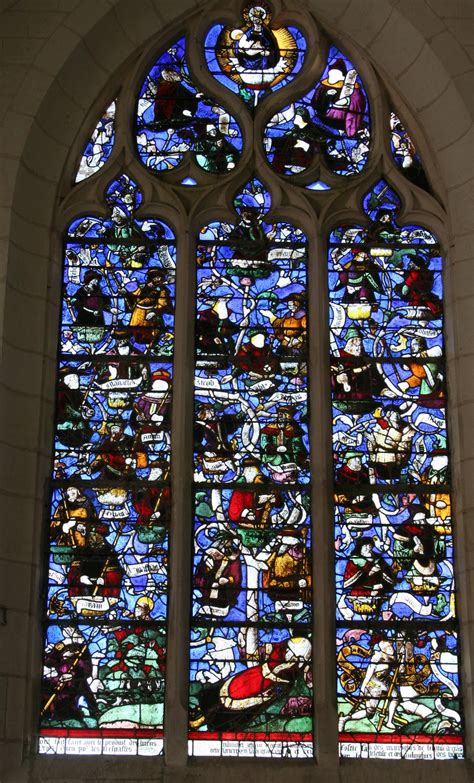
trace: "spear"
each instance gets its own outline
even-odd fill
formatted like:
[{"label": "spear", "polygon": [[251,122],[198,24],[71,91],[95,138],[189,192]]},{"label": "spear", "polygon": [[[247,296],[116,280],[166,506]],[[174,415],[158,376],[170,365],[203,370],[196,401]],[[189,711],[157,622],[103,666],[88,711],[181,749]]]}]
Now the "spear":
[{"label": "spear", "polygon": [[[62,680],[47,701],[41,711],[41,717],[45,714],[57,696],[63,689],[66,684],[66,681]],[[77,665],[88,648],[88,644],[86,641],[80,649],[66,673],[67,674],[71,673]],[[112,549],[114,550],[120,536],[121,536],[125,520],[123,520],[119,523],[119,527],[112,545]],[[110,561],[110,554],[106,560],[101,572],[101,578],[107,571]],[[97,581],[92,592],[92,597],[95,597],[100,586]]]},{"label": "spear", "polygon": [[[61,680],[55,690],[51,695],[43,707],[41,711],[41,717],[45,714],[55,699],[63,689],[67,681]],[[71,673],[81,659],[86,650],[88,646],[86,641],[83,646],[82,646],[65,674]]]},{"label": "spear", "polygon": [[380,715],[379,720],[377,726],[377,732],[380,732],[384,723],[386,713],[388,709],[391,697],[395,688],[401,665],[401,661],[396,665],[392,679],[383,704],[380,710]]}]

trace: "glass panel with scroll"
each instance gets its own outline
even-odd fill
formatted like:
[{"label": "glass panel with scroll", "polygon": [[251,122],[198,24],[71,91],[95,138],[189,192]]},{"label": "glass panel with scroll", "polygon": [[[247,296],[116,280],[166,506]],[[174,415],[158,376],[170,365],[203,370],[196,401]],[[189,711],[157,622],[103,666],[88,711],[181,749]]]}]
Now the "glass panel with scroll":
[{"label": "glass panel with scroll", "polygon": [[401,205],[397,194],[381,179],[366,196],[363,208],[370,221],[368,228],[356,224],[340,226],[330,234],[329,279],[333,420],[333,449],[335,461],[335,517],[338,697],[341,756],[348,757],[430,759],[459,758],[463,755],[458,670],[457,624],[453,572],[453,552],[446,422],[446,392],[444,360],[441,251],[435,235],[418,225],[400,225],[396,219]]},{"label": "glass panel with scroll", "polygon": [[175,261],[175,240],[172,230],[160,219],[137,220],[134,215],[142,196],[134,182],[124,173],[107,188],[106,201],[112,214],[108,220],[91,216],[76,219],[68,230],[64,263],[53,471],[51,478],[47,603],[40,739],[41,753],[97,753],[154,755],[162,752],[166,644],[168,529],[170,510],[170,417],[173,341]]},{"label": "glass panel with scroll", "polygon": [[195,505],[190,707],[190,754],[278,757],[312,756],[311,597],[311,529],[309,513],[309,451],[307,413],[307,327],[306,304],[307,247],[304,232],[289,223],[269,221],[270,197],[261,182],[253,178],[233,201],[238,217],[236,224],[211,222],[201,230],[198,241],[195,394]]},{"label": "glass panel with scroll", "polygon": [[282,108],[270,120],[265,130],[264,147],[269,162],[274,170],[281,175],[292,176],[306,172],[317,162],[318,156],[322,155],[325,164],[332,173],[342,176],[351,176],[360,173],[366,165],[371,145],[371,131],[368,98],[361,79],[354,66],[336,47],[331,46],[326,67],[320,79],[306,95]]}]

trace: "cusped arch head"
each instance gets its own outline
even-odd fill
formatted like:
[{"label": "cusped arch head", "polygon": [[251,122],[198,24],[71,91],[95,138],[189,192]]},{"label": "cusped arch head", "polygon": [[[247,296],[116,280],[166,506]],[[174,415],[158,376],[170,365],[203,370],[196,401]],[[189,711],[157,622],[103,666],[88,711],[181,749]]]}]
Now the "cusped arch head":
[{"label": "cusped arch head", "polygon": [[252,214],[261,218],[271,209],[272,203],[271,195],[264,185],[258,178],[254,177],[247,182],[234,196],[233,203],[236,212],[242,217],[246,214]]},{"label": "cusped arch head", "polygon": [[[73,240],[86,241],[95,238],[102,241],[113,238],[117,238],[129,245],[131,255],[135,254],[146,256],[139,241],[140,237],[146,242],[150,240],[166,243],[175,243],[175,233],[167,223],[157,218],[147,218],[137,219],[136,214],[143,202],[143,193],[136,181],[131,178],[129,174],[123,172],[107,184],[104,193],[104,200],[110,211],[110,217],[105,218],[94,215],[83,215],[74,219],[70,224],[68,230],[68,236]],[[141,266],[141,262],[134,258],[133,267]]]},{"label": "cusped arch head", "polygon": [[133,221],[135,213],[141,205],[143,198],[143,194],[136,182],[124,171],[108,183],[104,191],[104,201],[110,211],[110,218],[105,219],[90,215],[76,218],[70,224],[68,230],[69,236],[73,236],[77,239],[83,239],[101,236],[104,232],[109,230],[113,225],[122,226],[129,224]]},{"label": "cusped arch head", "polygon": [[126,173],[122,173],[108,184],[105,193],[105,201],[113,212],[114,209],[119,211],[127,217],[132,217],[140,206],[143,200],[143,194],[137,183]]},{"label": "cusped arch head", "polygon": [[438,237],[422,225],[401,222],[400,218],[403,208],[402,200],[398,193],[385,179],[381,178],[364,195],[362,203],[364,211],[372,223],[371,232],[376,234],[390,242],[395,241],[395,236],[400,244],[419,244],[438,245]]},{"label": "cusped arch head", "polygon": [[373,221],[392,220],[401,212],[402,202],[397,192],[388,183],[385,179],[381,178],[367,192],[363,198],[363,209],[367,216]]}]

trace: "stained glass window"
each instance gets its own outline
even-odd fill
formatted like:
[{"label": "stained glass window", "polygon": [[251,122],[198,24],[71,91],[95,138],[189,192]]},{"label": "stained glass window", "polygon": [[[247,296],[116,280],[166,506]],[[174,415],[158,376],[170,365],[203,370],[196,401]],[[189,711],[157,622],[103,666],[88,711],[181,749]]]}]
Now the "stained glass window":
[{"label": "stained glass window", "polygon": [[[188,692],[188,730],[179,739],[192,756],[315,759],[321,721],[313,706],[327,673],[313,667],[336,612],[336,655],[324,664],[337,674],[337,714],[341,758],[450,759],[463,757],[462,708],[458,670],[459,632],[455,597],[443,331],[442,249],[428,216],[435,199],[411,135],[394,112],[382,113],[393,99],[369,94],[373,78],[351,49],[334,43],[306,10],[280,16],[264,3],[210,17],[197,36],[194,15],[123,78],[120,116],[115,98],[97,124],[83,153],[67,205],[53,463],[48,496],[48,559],[40,749],[45,754],[161,755],[164,748],[164,715],[175,714],[165,689],[166,661],[182,655],[174,634],[167,634],[168,604],[185,591],[168,546],[170,532],[191,544],[189,674],[179,693]],[[187,442],[171,413],[173,378],[194,376],[194,383],[180,392],[194,425]],[[188,454],[188,474],[172,476],[191,512],[184,522],[171,498],[171,466],[183,464]],[[335,541],[333,585],[311,568],[332,545]],[[194,338],[194,360],[174,362],[175,319],[180,350]],[[417,196],[417,223],[408,217],[413,193]],[[135,102],[134,123],[126,115],[127,95]],[[172,611],[173,621],[187,630],[188,618]],[[190,290],[195,291],[195,308],[184,311]],[[326,451],[324,433],[331,428],[333,448]],[[333,486],[328,487],[326,466],[333,470]],[[320,404],[309,409],[309,391]],[[380,177],[389,171],[397,187]],[[327,251],[329,303],[325,289]]]},{"label": "stained glass window", "polygon": [[155,218],[137,220],[135,213],[143,198],[136,184],[124,174],[108,186],[105,198],[111,217],[84,216],[70,224],[66,241],[62,296],[60,358],[57,380],[56,429],[50,499],[48,600],[42,694],[40,750],[46,753],[104,753],[159,754],[162,749],[166,639],[168,530],[170,510],[170,417],[173,341],[175,258],[175,236],[167,224]]},{"label": "stained glass window", "polygon": [[458,639],[454,586],[451,511],[446,422],[446,374],[444,362],[441,253],[436,236],[421,226],[399,223],[400,198],[382,179],[366,195],[363,206],[370,225],[341,225],[331,233],[329,248],[329,276],[335,489],[335,521],[338,697],[341,756],[350,757],[428,759],[463,757],[458,670]]},{"label": "stained glass window", "polygon": [[253,179],[235,196],[236,224],[211,222],[200,231],[197,252],[197,283],[194,469],[195,497],[193,604],[191,639],[190,752],[194,755],[238,755],[272,757],[312,755],[311,598],[311,531],[309,513],[309,448],[307,424],[307,322],[306,307],[307,239],[300,229],[289,223],[269,221],[270,195],[259,180]]}]

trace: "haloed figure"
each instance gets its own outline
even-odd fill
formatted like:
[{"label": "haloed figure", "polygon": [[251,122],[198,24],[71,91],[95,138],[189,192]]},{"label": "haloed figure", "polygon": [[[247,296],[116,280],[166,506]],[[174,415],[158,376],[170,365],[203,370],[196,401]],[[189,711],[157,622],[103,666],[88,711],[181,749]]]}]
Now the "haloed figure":
[{"label": "haloed figure", "polygon": [[262,72],[272,68],[279,62],[280,54],[278,43],[273,33],[265,23],[267,19],[267,12],[262,6],[254,6],[249,9],[248,16],[250,25],[246,31],[234,30],[231,35],[234,41],[234,53],[241,70]]}]

